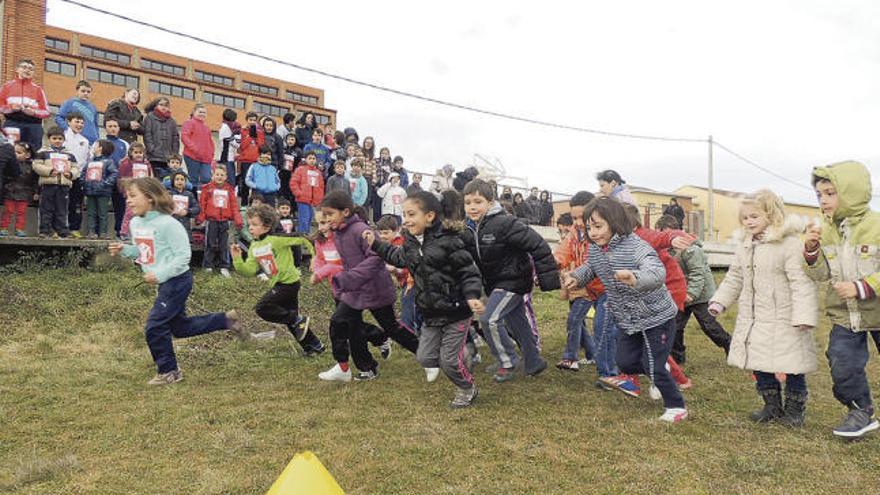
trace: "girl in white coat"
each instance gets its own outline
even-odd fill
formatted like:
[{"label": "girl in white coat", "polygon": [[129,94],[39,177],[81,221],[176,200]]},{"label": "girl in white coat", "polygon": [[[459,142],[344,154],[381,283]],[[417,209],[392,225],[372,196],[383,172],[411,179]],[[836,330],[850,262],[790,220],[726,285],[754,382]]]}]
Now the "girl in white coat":
[{"label": "girl in white coat", "polygon": [[398,221],[402,221],[403,207],[403,202],[407,197],[406,190],[400,186],[401,179],[399,173],[392,172],[389,177],[389,182],[380,187],[377,191],[377,195],[382,198],[382,215],[392,215],[397,217]]},{"label": "girl in white coat", "polygon": [[[807,393],[805,374],[817,370],[813,329],[818,322],[817,292],[814,283],[806,276],[803,265],[803,244],[799,236],[803,229],[803,222],[796,216],[785,217],[782,201],[772,192],[763,190],[743,200],[739,213],[743,237],[737,248],[734,259],[724,280],[710,301],[709,311],[716,315],[738,302],[738,313],[727,364],[754,371],[758,393],[764,401],[764,407],[751,415],[752,420],[762,423],[777,420],[789,426],[803,425]],[[775,374],[786,374],[785,403],[783,408],[780,382]]]}]

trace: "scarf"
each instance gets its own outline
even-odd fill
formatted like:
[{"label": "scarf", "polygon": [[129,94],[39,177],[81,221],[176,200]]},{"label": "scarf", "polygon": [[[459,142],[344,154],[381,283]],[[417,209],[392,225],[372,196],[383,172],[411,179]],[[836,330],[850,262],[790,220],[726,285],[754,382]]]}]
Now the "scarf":
[{"label": "scarf", "polygon": [[171,117],[171,113],[170,111],[166,112],[162,112],[157,106],[153,111],[156,116],[162,119],[167,119]]}]

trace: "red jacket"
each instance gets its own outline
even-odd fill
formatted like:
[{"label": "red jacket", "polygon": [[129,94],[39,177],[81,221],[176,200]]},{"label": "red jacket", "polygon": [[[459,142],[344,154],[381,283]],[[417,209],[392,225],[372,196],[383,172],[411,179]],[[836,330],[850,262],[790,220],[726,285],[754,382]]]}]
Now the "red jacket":
[{"label": "red jacket", "polygon": [[241,131],[241,142],[239,148],[237,161],[241,163],[253,163],[258,161],[259,157],[259,147],[265,144],[265,137],[263,129],[258,125],[255,124],[256,130],[256,137],[251,137],[250,126],[243,127]]},{"label": "red jacket", "polygon": [[[557,247],[553,254],[559,268],[560,272],[570,272],[585,263],[588,257],[589,249],[589,241],[586,233],[582,232],[583,237],[579,239],[579,234],[575,226],[570,226],[568,235]],[[568,299],[573,300],[579,298],[585,298],[592,301],[597,300],[604,292],[604,287],[597,276],[587,284],[584,288],[568,291]]]},{"label": "red jacket", "polygon": [[213,160],[214,152],[214,144],[210,129],[204,122],[191,117],[183,125],[181,131],[181,138],[184,147],[183,151],[183,155],[199,162],[210,164]]},{"label": "red jacket", "polygon": [[[12,119],[27,122],[39,123],[43,119],[49,117],[50,113],[47,108],[47,99],[45,93],[42,88],[29,79],[24,79],[16,78],[4,84],[0,89],[0,113],[3,113],[8,119]],[[23,107],[31,108],[34,112],[32,116],[26,114],[18,110],[11,109],[13,104],[19,105]]]},{"label": "red jacket", "polygon": [[687,295],[687,284],[685,276],[678,263],[668,252],[668,249],[672,247],[671,243],[676,237],[687,236],[688,234],[680,230],[674,230],[660,231],[639,227],[633,232],[653,247],[658,254],[660,259],[663,263],[666,270],[666,277],[665,284],[680,312],[684,309],[684,305]]},{"label": "red jacket", "polygon": [[[120,162],[118,169],[117,187],[120,193],[122,193],[125,197],[125,191],[123,179],[129,179],[134,177],[134,163],[128,156]],[[152,166],[149,161],[136,162],[146,167],[147,175],[149,177],[154,177]]]},{"label": "red jacket", "polygon": [[[234,189],[228,182],[224,182],[222,186],[217,186],[214,182],[210,182],[202,187],[199,197],[199,203],[201,208],[201,212],[197,218],[197,223],[202,223],[207,220],[216,221],[233,221],[236,227],[241,229],[243,224],[239,208]],[[215,192],[220,190],[226,191],[225,199],[219,194],[215,201]]]},{"label": "red jacket", "polygon": [[293,194],[297,203],[307,203],[313,206],[318,206],[324,198],[324,181],[322,172],[316,167],[303,162],[294,171],[289,183],[291,191]]}]

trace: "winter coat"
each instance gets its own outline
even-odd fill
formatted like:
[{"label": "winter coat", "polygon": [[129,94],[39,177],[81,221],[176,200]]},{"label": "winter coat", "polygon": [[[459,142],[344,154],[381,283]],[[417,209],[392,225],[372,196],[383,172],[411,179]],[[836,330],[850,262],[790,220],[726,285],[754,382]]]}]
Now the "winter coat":
[{"label": "winter coat", "polygon": [[817,370],[815,342],[812,330],[804,331],[797,328],[800,324],[815,327],[818,321],[817,287],[806,275],[803,265],[803,243],[799,236],[804,224],[796,216],[789,216],[781,228],[768,227],[762,240],[754,241],[749,234],[739,242],[734,259],[723,281],[711,299],[711,303],[719,303],[726,309],[738,302],[736,325],[730,345],[728,364],[745,369],[774,373],[802,374]]},{"label": "winter coat", "polygon": [[438,169],[431,182],[431,190],[440,193],[446,190],[453,189],[453,177],[454,167],[451,165],[445,165],[442,169]]},{"label": "winter coat", "polygon": [[284,148],[285,148],[283,140],[280,135],[275,132],[271,133],[264,133],[265,144],[272,150],[272,163],[276,164],[280,168],[284,163]]},{"label": "winter coat", "polygon": [[314,249],[311,243],[307,238],[300,235],[268,235],[252,240],[248,249],[248,258],[244,260],[240,257],[233,257],[233,265],[236,271],[245,276],[255,276],[259,271],[269,277],[269,286],[274,287],[277,283],[286,284],[293,284],[300,281],[301,274],[294,261],[292,248],[298,246],[310,255],[314,255]]},{"label": "winter coat", "polygon": [[475,167],[469,167],[461,172],[456,173],[453,182],[453,187],[457,192],[462,192],[466,184],[471,181],[475,179],[479,174],[479,170]]},{"label": "winter coat", "polygon": [[669,291],[672,298],[679,310],[683,310],[687,294],[687,288],[685,276],[680,266],[672,257],[668,251],[672,247],[671,243],[674,238],[688,235],[684,231],[676,230],[659,231],[642,227],[637,227],[634,232],[638,236],[649,244],[657,253],[666,270],[665,283],[666,287]]},{"label": "winter coat", "polygon": [[[586,231],[579,231],[573,224],[569,229],[569,235],[563,240],[559,244],[553,254],[560,271],[569,272],[575,269],[585,263],[588,255],[590,243]],[[567,294],[567,300],[574,300],[582,297],[592,301],[597,300],[604,292],[604,287],[598,278],[595,278],[583,288],[569,290]]]},{"label": "winter coat", "polygon": [[110,102],[106,108],[104,120],[112,118],[117,120],[120,128],[119,137],[130,144],[137,140],[139,135],[143,135],[144,129],[142,125],[136,130],[131,129],[131,122],[143,123],[144,116],[137,106],[131,106],[123,99],[115,99]]},{"label": "winter coat", "polygon": [[170,215],[151,210],[143,216],[134,216],[131,221],[130,230],[132,237],[132,243],[125,246],[121,252],[123,256],[133,259],[137,259],[144,273],[153,273],[161,284],[190,270],[191,247],[187,233],[180,223]]},{"label": "winter coat", "polygon": [[314,206],[318,206],[324,198],[324,181],[323,174],[316,167],[303,163],[293,173],[290,180],[290,189],[296,199],[296,203],[306,203]]},{"label": "winter coat", "polygon": [[[175,211],[180,205],[186,210],[186,216],[180,217],[176,216],[183,224],[184,220],[188,223],[190,219],[196,218],[199,214],[201,210],[199,203],[194,194],[189,190],[185,188],[183,191],[179,191],[168,185],[170,184],[164,184],[175,205]],[[186,198],[186,202],[185,207],[183,204],[183,198]],[[179,200],[181,204],[177,204]]]},{"label": "winter coat", "polygon": [[326,184],[326,194],[334,191],[339,190],[345,191],[351,194],[350,181],[343,176],[337,175],[334,174],[327,179]]},{"label": "winter coat", "polygon": [[482,273],[484,288],[487,295],[497,288],[520,294],[527,294],[533,290],[533,262],[540,288],[545,291],[560,289],[560,281],[555,261],[548,245],[539,234],[506,212],[496,202],[478,223],[468,220],[467,227],[461,234],[467,248]]},{"label": "winter coat", "polygon": [[[850,161],[815,168],[813,172],[814,182],[819,178],[830,180],[838,193],[839,204],[831,219],[823,218],[822,225],[821,248],[818,252],[817,258],[807,265],[807,273],[813,281],[858,281],[860,298],[844,300],[839,297],[830,283],[827,288],[825,301],[827,313],[832,324],[840,325],[854,331],[880,330],[880,213],[870,210],[872,192],[870,174],[863,164]],[[869,288],[874,294],[874,298],[863,298]]]},{"label": "winter coat", "polygon": [[253,163],[258,161],[259,155],[259,147],[266,143],[263,129],[259,125],[255,124],[241,128],[241,140],[237,160],[241,163]]},{"label": "winter coat", "polygon": [[679,252],[673,248],[668,250],[669,254],[678,262],[686,278],[687,296],[691,297],[691,302],[686,302],[685,307],[708,302],[716,290],[715,280],[700,241],[695,241],[690,247],[682,252]]},{"label": "winter coat", "polygon": [[274,164],[257,162],[253,164],[249,167],[245,180],[246,185],[260,193],[277,193],[280,189],[280,181],[277,169]]},{"label": "winter coat", "polygon": [[[72,181],[80,177],[80,168],[74,155],[65,149],[61,148],[44,147],[37,152],[32,163],[33,170],[39,177],[38,182],[39,186],[50,185],[58,185],[70,187],[72,185]],[[72,178],[67,178],[62,174],[52,175],[53,166],[52,157],[55,154],[62,155],[67,158],[70,173]]]},{"label": "winter coat", "polygon": [[542,202],[537,198],[528,197],[525,201],[529,208],[529,224],[534,225],[542,225],[542,211],[543,209]]},{"label": "winter coat", "polygon": [[[617,326],[627,334],[632,335],[661,325],[676,317],[677,308],[664,284],[665,270],[655,250],[646,242],[633,233],[622,236],[615,234],[604,249],[591,242],[586,263],[570,274],[578,281],[578,286],[583,287],[596,276],[601,280],[605,288],[611,313]],[[635,286],[631,287],[615,280],[614,275],[616,270],[631,270],[637,279]]]},{"label": "winter coat", "polygon": [[180,149],[180,136],[177,124],[173,117],[164,118],[159,116],[154,112],[150,112],[144,118],[143,126],[144,134],[144,144],[146,148],[146,157],[148,161],[166,163],[169,155],[179,153]]},{"label": "winter coat", "polygon": [[[127,179],[141,177],[152,177],[154,176],[151,164],[148,162],[133,162],[130,158],[126,157],[120,163],[118,167],[117,187],[120,193],[125,195],[125,191],[123,185],[123,179]],[[135,177],[135,172],[137,172],[137,177]]]},{"label": "winter coat", "polygon": [[129,146],[128,142],[118,137],[107,136],[106,139],[111,142],[114,146],[113,153],[109,156],[114,162],[118,167],[121,162],[127,155]]},{"label": "winter coat", "polygon": [[116,186],[118,175],[118,168],[111,158],[96,158],[85,164],[81,176],[83,179],[82,183],[85,196],[94,196],[111,197]]},{"label": "winter coat", "polygon": [[342,259],[344,269],[333,277],[332,282],[335,292],[341,301],[355,309],[374,309],[393,305],[396,298],[396,290],[383,260],[371,250],[362,237],[363,232],[370,228],[356,215],[352,215],[334,233],[334,240],[338,253]]},{"label": "winter coat", "polygon": [[191,118],[182,125],[181,137],[184,146],[183,153],[184,156],[196,161],[209,164],[213,161],[214,155],[214,143],[211,135],[211,131],[204,121],[199,120],[195,118]]},{"label": "winter coat", "polygon": [[0,162],[7,164],[6,169],[15,166],[19,168],[19,175],[15,178],[11,172],[8,174],[0,171],[0,184],[3,184],[5,178],[4,192],[3,199],[15,201],[32,201],[37,189],[37,185],[38,179],[37,174],[33,171],[32,160],[27,160],[23,162],[17,162],[13,151],[7,148],[7,145],[0,145]]},{"label": "winter coat", "polygon": [[530,205],[525,202],[517,203],[512,205],[515,216],[519,219],[526,224],[532,224],[534,216]]},{"label": "winter coat", "polygon": [[404,188],[399,185],[395,186],[388,182],[377,190],[377,195],[382,198],[382,215],[395,215],[401,217],[403,216],[403,203],[407,196]]},{"label": "winter coat", "polygon": [[[47,99],[44,90],[30,79],[23,79],[18,77],[5,83],[0,89],[0,113],[4,114],[8,120],[27,123],[41,123],[42,119],[48,118],[51,114],[47,106]],[[19,110],[12,110],[12,104],[33,109],[33,115],[29,115]]]},{"label": "winter coat", "polygon": [[551,226],[554,213],[553,203],[549,201],[540,201],[540,221],[539,225],[546,226]]},{"label": "winter coat", "polygon": [[[217,186],[213,181],[203,186],[198,196],[201,211],[197,218],[197,223],[202,223],[207,220],[214,221],[232,221],[238,229],[242,229],[243,223],[234,189],[228,182],[224,182],[222,186]],[[222,190],[226,194],[221,194]]]},{"label": "winter coat", "polygon": [[422,241],[405,231],[403,246],[397,247],[377,239],[371,248],[384,260],[394,266],[408,269],[414,278],[415,302],[428,326],[442,326],[469,318],[473,315],[466,301],[480,298],[482,285],[480,275],[457,230],[445,228],[437,221],[425,230]]},{"label": "winter coat", "polygon": [[68,129],[67,115],[73,112],[79,112],[83,117],[84,125],[81,133],[87,140],[90,145],[99,139],[98,111],[94,104],[90,101],[81,99],[76,96],[65,101],[59,109],[54,119],[57,126],[64,130]]},{"label": "winter coat", "polygon": [[354,204],[358,206],[364,206],[369,198],[369,186],[365,177],[360,176],[358,177],[349,177],[349,188]]}]

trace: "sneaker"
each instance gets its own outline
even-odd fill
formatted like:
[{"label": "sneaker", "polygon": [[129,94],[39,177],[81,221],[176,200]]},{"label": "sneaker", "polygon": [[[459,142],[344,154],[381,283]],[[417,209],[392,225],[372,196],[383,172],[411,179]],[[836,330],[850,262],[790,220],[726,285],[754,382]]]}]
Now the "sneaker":
[{"label": "sneaker", "polygon": [[225,313],[228,330],[240,340],[245,341],[249,340],[251,336],[250,332],[245,331],[240,323],[238,314],[236,310],[231,310]]},{"label": "sneaker", "polygon": [[662,399],[662,395],[658,388],[654,385],[652,384],[649,389],[649,395],[650,399],[654,400],[658,400]]},{"label": "sneaker", "polygon": [[369,370],[367,371],[362,371],[357,374],[354,378],[355,381],[370,381],[376,379],[378,376],[378,370]]},{"label": "sneaker", "polygon": [[47,239],[49,236],[49,234],[45,233],[39,233],[38,236],[38,238],[43,239]]},{"label": "sneaker", "polygon": [[833,435],[849,438],[857,438],[862,436],[871,431],[878,429],[880,425],[877,420],[873,418],[873,415],[862,409],[854,409],[849,410],[848,414],[840,424],[832,430]]},{"label": "sneaker", "polygon": [[71,232],[70,233],[70,237],[74,238],[75,239],[79,239],[83,237],[81,232],[76,230]]},{"label": "sneaker", "polygon": [[9,231],[5,229],[1,230],[0,231],[0,237],[5,237],[9,236]]},{"label": "sneaker", "polygon": [[676,423],[680,422],[684,420],[688,417],[688,413],[687,409],[683,408],[666,408],[664,414],[660,416],[659,420],[670,423]]},{"label": "sneaker", "polygon": [[480,353],[479,352],[475,352],[471,357],[471,365],[474,366],[481,363],[482,362],[482,358]]},{"label": "sneaker", "polygon": [[348,382],[352,381],[352,375],[351,370],[342,371],[340,366],[337,362],[333,367],[326,371],[319,373],[318,376],[320,380],[329,381],[335,381]]},{"label": "sneaker", "polygon": [[583,358],[578,361],[579,366],[595,365],[596,363],[595,359]]},{"label": "sneaker", "polygon": [[389,338],[384,341],[379,347],[381,356],[385,360],[389,359],[391,355],[392,351],[392,340]]},{"label": "sneaker", "polygon": [[298,342],[301,342],[306,335],[309,329],[310,323],[310,317],[301,315],[299,315],[296,322],[293,324],[288,326],[288,328],[291,333]]},{"label": "sneaker", "polygon": [[62,237],[58,232],[54,232],[51,236],[51,238],[57,240],[57,239],[61,239]]},{"label": "sneaker", "polygon": [[326,351],[326,347],[322,343],[318,346],[303,349],[303,357],[310,358],[321,354]]},{"label": "sneaker", "polygon": [[691,389],[693,385],[692,381],[688,378],[687,380],[682,383],[678,384],[679,389],[682,390],[686,390]]},{"label": "sneaker", "polygon": [[204,272],[209,274],[213,273],[213,269],[211,268],[206,268],[205,267]]},{"label": "sneaker", "polygon": [[154,378],[148,381],[148,385],[155,386],[167,385],[172,384],[179,382],[183,379],[182,370],[176,369],[169,372],[157,374]]},{"label": "sneaker", "polygon": [[527,372],[528,377],[535,377],[541,374],[549,366],[545,359],[541,359],[537,367],[533,370]]},{"label": "sneaker", "polygon": [[640,397],[640,388],[631,378],[626,375],[618,375],[616,376],[600,377],[598,381],[631,397]]},{"label": "sneaker", "polygon": [[221,268],[220,271],[221,276],[222,276],[226,278],[230,278],[231,276],[231,275],[228,269],[224,268]]},{"label": "sneaker", "polygon": [[567,359],[563,359],[555,365],[557,369],[563,370],[574,371],[579,371],[579,362],[574,360]]},{"label": "sneaker", "polygon": [[426,374],[426,378],[428,382],[433,382],[436,380],[440,373],[440,368],[424,368]]},{"label": "sneaker", "polygon": [[463,408],[471,406],[478,394],[478,390],[476,386],[473,386],[469,389],[457,389],[454,398],[449,405],[453,408]]},{"label": "sneaker", "polygon": [[256,277],[262,281],[268,281],[270,280],[268,276],[264,273],[261,273]]},{"label": "sneaker", "polygon": [[514,378],[514,368],[503,368],[499,367],[495,373],[493,378],[497,383],[501,383],[513,380]]}]

